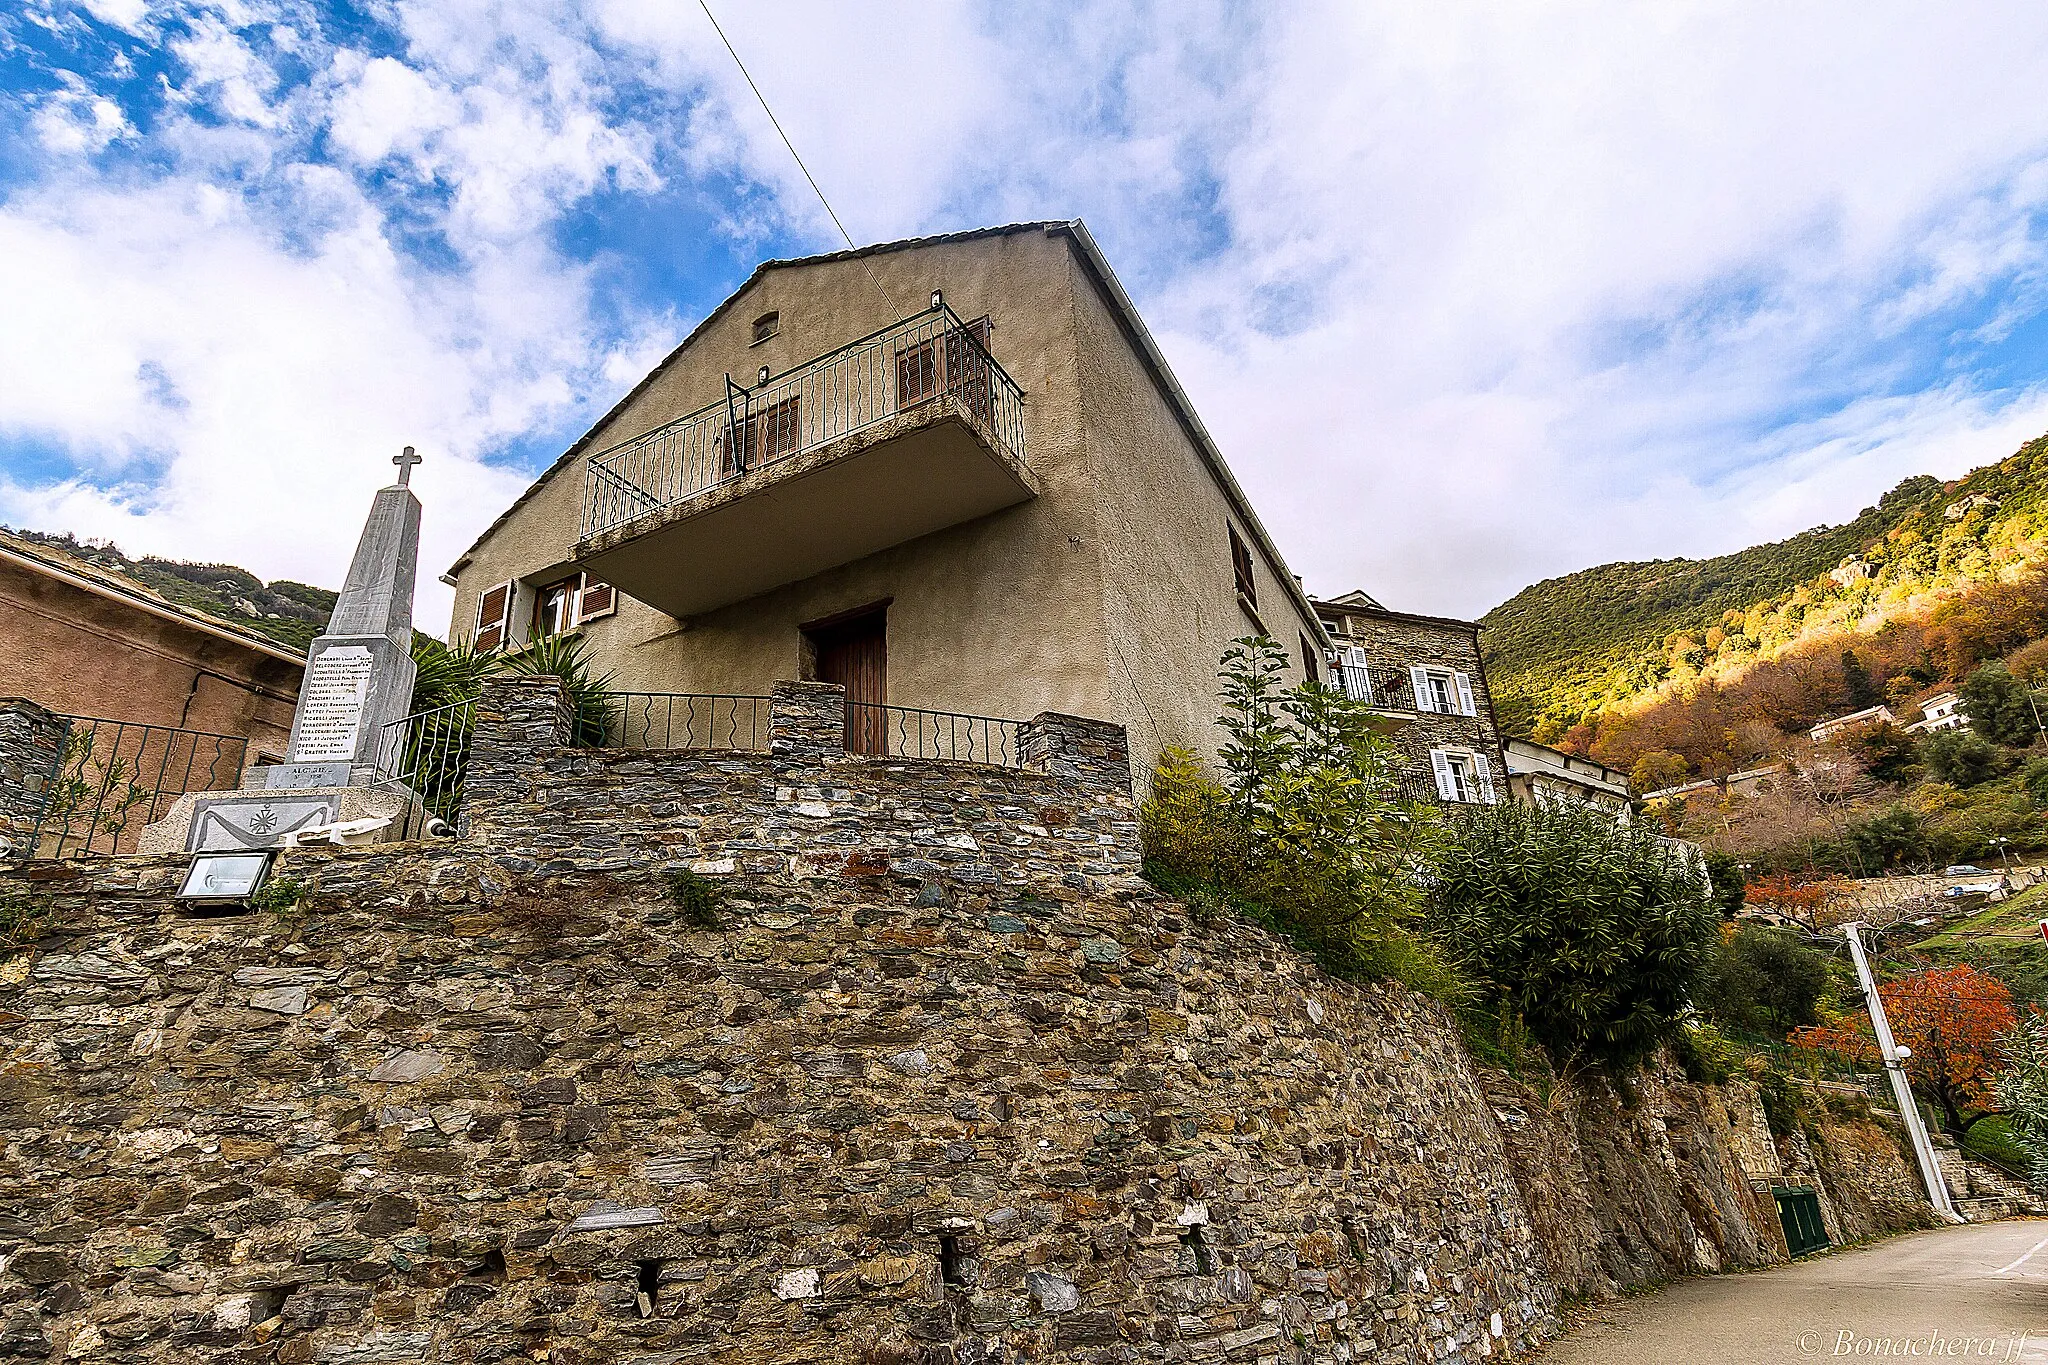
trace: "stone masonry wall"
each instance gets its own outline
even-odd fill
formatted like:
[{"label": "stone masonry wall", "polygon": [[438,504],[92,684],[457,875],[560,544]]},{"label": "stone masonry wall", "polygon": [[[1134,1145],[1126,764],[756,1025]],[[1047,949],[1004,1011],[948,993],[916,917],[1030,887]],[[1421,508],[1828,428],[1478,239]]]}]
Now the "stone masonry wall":
[{"label": "stone masonry wall", "polygon": [[[1757,1162],[1754,1122],[1727,1122],[1726,1094],[1667,1083],[1631,1109],[1609,1093],[1542,1107],[1477,1075],[1444,1011],[1397,987],[1341,984],[1256,928],[1199,922],[1140,882],[1126,758],[1112,726],[1042,715],[1022,734],[1025,770],[844,755],[836,691],[802,684],[777,690],[768,753],[649,754],[570,749],[558,686],[506,680],[482,700],[457,841],[282,852],[271,910],[199,914],[173,901],[183,856],[0,864],[0,899],[46,907],[35,941],[0,948],[0,1358],[126,1362],[548,1362],[844,1361],[888,1365],[1025,1361],[1468,1362],[1529,1350],[1553,1329],[1557,1296],[1783,1254],[1743,1162]],[[720,891],[724,905],[695,919],[667,894],[668,874],[686,867]],[[1871,1178],[1810,1149],[1848,1209]]]},{"label": "stone masonry wall", "polygon": [[56,769],[68,734],[68,722],[32,701],[19,698],[0,698],[0,838],[18,830],[24,836],[34,825],[47,798],[45,783]]},{"label": "stone masonry wall", "polygon": [[0,1349],[18,1357],[126,1361],[751,1361],[1471,1360],[1533,1343],[1550,1327],[1553,1298],[1487,1108],[1445,1015],[1402,990],[1342,986],[1254,929],[1192,924],[1178,905],[1138,888],[1103,896],[1055,884],[1024,891],[892,874],[733,875],[718,929],[691,927],[644,872],[513,874],[496,858],[454,845],[287,852],[281,872],[311,889],[292,913],[193,918],[171,909],[179,858],[31,867],[58,915],[53,935],[4,961],[6,1029]]},{"label": "stone masonry wall", "polygon": [[1137,826],[1121,729],[1085,719],[1046,714],[1023,726],[1024,769],[849,755],[845,752],[843,694],[835,685],[779,683],[771,705],[770,751],[657,751],[568,748],[569,715],[547,679],[495,679],[478,705],[461,821],[464,837],[488,848],[512,874],[569,870],[614,872],[647,866],[687,866],[706,874],[944,875],[974,885],[1054,884],[1092,892],[1126,886],[1139,870]]}]

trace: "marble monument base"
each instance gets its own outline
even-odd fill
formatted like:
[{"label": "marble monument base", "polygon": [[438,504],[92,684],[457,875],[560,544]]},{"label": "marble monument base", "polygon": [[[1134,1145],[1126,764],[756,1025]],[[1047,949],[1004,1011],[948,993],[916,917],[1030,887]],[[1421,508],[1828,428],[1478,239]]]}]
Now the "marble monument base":
[{"label": "marble monument base", "polygon": [[425,815],[418,798],[407,790],[348,786],[291,789],[249,789],[188,793],[177,799],[165,818],[143,828],[137,852],[154,853],[245,850],[278,847],[286,835],[313,827],[366,819],[389,818],[389,825],[346,842],[384,842],[402,839],[409,827],[417,832],[425,828]]}]

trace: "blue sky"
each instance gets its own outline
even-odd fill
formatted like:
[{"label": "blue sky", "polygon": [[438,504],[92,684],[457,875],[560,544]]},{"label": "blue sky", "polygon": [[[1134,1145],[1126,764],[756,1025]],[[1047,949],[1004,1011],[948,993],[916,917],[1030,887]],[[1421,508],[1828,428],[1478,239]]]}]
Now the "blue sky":
[{"label": "blue sky", "polygon": [[[872,241],[1032,217],[1087,219],[1294,566],[1319,592],[1364,588],[1408,609],[1477,614],[1532,580],[1611,559],[1714,553],[1849,517],[1905,475],[1962,473],[2047,430],[2048,12],[2037,6],[1755,5],[754,4],[713,4],[854,236]],[[438,569],[762,258],[832,248],[832,228],[696,6],[632,0],[382,0],[354,6],[275,0],[24,0],[0,19],[0,520],[319,582],[338,580],[369,494],[402,443],[426,452],[427,566]],[[438,624],[447,599],[428,575],[420,617]]]}]

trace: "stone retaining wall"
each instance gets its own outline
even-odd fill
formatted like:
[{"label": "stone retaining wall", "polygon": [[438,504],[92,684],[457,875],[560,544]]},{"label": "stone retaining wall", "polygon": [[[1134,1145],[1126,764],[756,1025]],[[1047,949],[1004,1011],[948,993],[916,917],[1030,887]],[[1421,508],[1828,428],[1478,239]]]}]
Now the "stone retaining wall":
[{"label": "stone retaining wall", "polygon": [[58,916],[51,936],[0,963],[9,1021],[0,1095],[7,1264],[0,1349],[22,1357],[144,1361],[750,1361],[1472,1360],[1536,1342],[1555,1301],[1486,1104],[1444,1014],[1399,989],[1345,987],[1254,929],[1192,924],[1178,905],[1143,890],[1100,896],[1055,882],[1024,891],[894,873],[733,876],[717,930],[689,926],[645,872],[508,875],[496,859],[456,846],[288,852],[280,872],[308,889],[288,916],[182,917],[167,900],[181,858],[35,867]]},{"label": "stone retaining wall", "polygon": [[478,703],[460,823],[464,839],[486,849],[514,875],[575,869],[612,872],[648,866],[683,866],[710,873],[944,876],[971,885],[1057,884],[1084,891],[1116,890],[1135,879],[1141,860],[1127,755],[1120,727],[1047,713],[1021,726],[1026,768],[850,755],[845,752],[843,694],[836,686],[779,683],[771,702],[769,752],[704,750],[656,751],[567,747],[572,717],[553,679],[494,679]]},{"label": "stone retaining wall", "polygon": [[[1143,884],[1121,732],[1046,715],[1025,727],[1026,770],[844,755],[837,692],[798,684],[777,691],[768,753],[650,753],[570,749],[558,684],[496,683],[481,701],[458,841],[281,853],[269,910],[203,916],[174,904],[182,855],[0,865],[0,894],[35,941],[0,947],[0,1358],[122,1362],[851,1362],[903,1365],[1022,1361],[1467,1362],[1525,1351],[1554,1329],[1558,1296],[1782,1257],[1762,1166],[1814,1170],[1840,1228],[1882,1225],[1898,1180],[1874,1137],[1858,1164],[1835,1137],[1773,1145],[1750,1092],[1654,1080],[1632,1105],[1594,1088],[1550,1104],[1474,1069],[1444,1011],[1396,987],[1339,984],[1275,939],[1243,924],[1202,924]],[[669,875],[688,867],[724,898],[708,917],[671,899]]]}]

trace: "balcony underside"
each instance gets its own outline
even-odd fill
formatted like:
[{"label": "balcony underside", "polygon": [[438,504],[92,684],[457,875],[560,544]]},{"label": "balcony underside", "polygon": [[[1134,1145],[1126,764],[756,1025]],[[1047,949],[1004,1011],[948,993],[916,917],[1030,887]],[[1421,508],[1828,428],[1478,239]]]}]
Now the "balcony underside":
[{"label": "balcony underside", "polygon": [[649,605],[678,618],[703,614],[871,554],[1026,501],[1039,492],[1029,468],[984,440],[968,410],[948,394],[834,442],[765,464],[670,506],[662,507],[579,542],[575,556],[590,572]]}]

